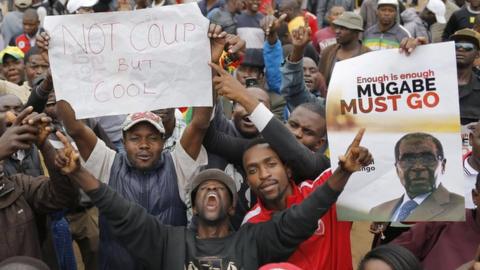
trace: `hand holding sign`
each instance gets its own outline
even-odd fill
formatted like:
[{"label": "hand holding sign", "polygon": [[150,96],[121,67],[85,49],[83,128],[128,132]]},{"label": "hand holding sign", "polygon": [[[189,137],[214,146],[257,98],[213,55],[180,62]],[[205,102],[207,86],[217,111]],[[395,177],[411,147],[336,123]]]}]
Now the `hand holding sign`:
[{"label": "hand holding sign", "polygon": [[366,148],[360,146],[360,143],[364,134],[365,130],[366,129],[362,128],[358,132],[353,141],[349,147],[345,155],[339,156],[339,165],[344,171],[352,173],[360,170],[364,166],[366,166],[372,162],[373,160],[372,156]]},{"label": "hand holding sign", "polygon": [[79,155],[78,154],[65,136],[61,132],[57,131],[56,135],[65,147],[59,150],[58,151],[55,160],[56,167],[60,169],[61,173],[67,175],[77,171],[80,167]]}]

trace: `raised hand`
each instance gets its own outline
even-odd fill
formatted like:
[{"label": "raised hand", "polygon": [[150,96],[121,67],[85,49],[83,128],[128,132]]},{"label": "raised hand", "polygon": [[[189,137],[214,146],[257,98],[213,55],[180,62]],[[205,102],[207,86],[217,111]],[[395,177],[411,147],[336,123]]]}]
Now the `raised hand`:
[{"label": "raised hand", "polygon": [[30,148],[32,143],[37,140],[38,128],[30,125],[22,125],[22,121],[33,111],[33,107],[27,107],[12,121],[12,125],[6,129],[4,133],[0,136],[0,159],[3,159],[9,156],[13,153],[19,150],[26,150]]},{"label": "raised hand", "polygon": [[365,130],[366,129],[362,128],[358,132],[353,141],[349,147],[345,155],[339,156],[339,164],[340,168],[347,172],[352,173],[358,171],[363,167],[371,163],[373,159],[367,148],[365,148],[360,146],[360,143],[364,134]]},{"label": "raised hand", "polygon": [[52,129],[51,125],[52,119],[49,117],[44,113],[39,114],[35,112],[33,112],[25,118],[22,122],[23,125],[29,125],[37,128],[38,131],[36,143],[40,148],[44,143],[49,134],[51,133],[53,129]]},{"label": "raised hand", "polygon": [[401,42],[399,47],[399,51],[400,53],[404,53],[408,56],[409,55],[414,51],[417,46],[427,44],[428,42],[427,38],[425,37],[410,38],[412,37],[408,38],[404,38]]},{"label": "raised hand", "polygon": [[49,62],[48,55],[48,51],[50,36],[45,32],[41,32],[41,33],[37,35],[35,45],[41,50],[41,54],[43,58],[46,62]]},{"label": "raised hand", "polygon": [[272,15],[269,15],[265,17],[261,20],[260,24],[267,37],[270,44],[274,43],[277,39],[277,32],[281,24],[283,23],[287,16],[287,14],[283,14],[278,18]]},{"label": "raised hand", "polygon": [[55,166],[60,170],[62,174],[68,175],[78,170],[80,167],[79,155],[73,147],[65,136],[59,131],[57,130],[56,135],[65,147],[59,150],[58,149],[55,161]]},{"label": "raised hand", "polygon": [[214,89],[218,95],[224,96],[234,101],[238,101],[240,93],[245,92],[245,87],[237,80],[226,71],[216,64],[210,62],[210,65],[217,74],[213,79],[213,83]]},{"label": "raised hand", "polygon": [[210,37],[211,51],[211,63],[218,63],[221,56],[224,50],[226,50],[232,54],[244,53],[246,42],[237,36],[236,35],[228,34],[222,30],[221,26],[214,24],[210,24],[208,34],[209,39]]},{"label": "raised hand", "polygon": [[304,26],[301,26],[291,31],[290,36],[291,34],[292,45],[295,47],[301,47],[302,49],[310,42],[311,30],[308,23],[308,18],[304,17],[305,22]]}]

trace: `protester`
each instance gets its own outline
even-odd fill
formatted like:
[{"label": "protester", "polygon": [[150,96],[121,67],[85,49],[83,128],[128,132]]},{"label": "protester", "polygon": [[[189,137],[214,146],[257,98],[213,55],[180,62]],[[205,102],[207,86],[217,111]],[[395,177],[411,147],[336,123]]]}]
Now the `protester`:
[{"label": "protester", "polygon": [[459,87],[460,110],[461,124],[464,125],[473,122],[479,121],[480,117],[480,111],[477,105],[480,101],[480,80],[473,70],[473,64],[475,60],[479,55],[480,41],[480,34],[470,29],[463,29],[456,32],[449,39],[455,41],[458,83]]},{"label": "protester", "polygon": [[40,22],[36,9],[28,9],[24,12],[23,21],[23,33],[12,38],[9,42],[9,46],[15,46],[19,48],[26,54],[31,48],[35,46],[36,36],[41,30],[39,26]]},{"label": "protester", "polygon": [[472,259],[480,241],[480,208],[478,208],[480,201],[480,176],[477,176],[475,186],[471,191],[471,195],[476,209],[467,209],[465,214],[466,222],[424,222],[415,224],[409,231],[405,232],[392,242],[403,246],[408,249],[421,261],[422,265],[425,269],[431,269],[446,270],[455,269]]},{"label": "protester", "polygon": [[311,30],[310,35],[313,42],[314,35],[318,29],[317,20],[314,16],[308,13],[304,13],[301,8],[300,3],[296,0],[282,0],[279,6],[279,10],[280,14],[286,14],[285,20],[288,25],[288,30],[290,33],[294,30],[301,26],[305,26],[308,24]]},{"label": "protester", "polygon": [[[291,170],[264,139],[258,139],[251,142],[246,148],[243,158],[243,164],[247,177],[249,185],[258,197],[258,202],[245,217],[243,223],[259,223],[271,220],[274,214],[299,203],[331,176],[331,170],[326,170],[314,181],[305,181],[297,186],[291,179]],[[336,208],[333,206],[318,222],[318,227],[314,235],[308,240],[302,243],[288,261],[303,269],[352,269],[350,243],[350,236],[351,222],[337,222]],[[370,155],[366,149],[361,148],[359,155]]]},{"label": "protester", "polygon": [[476,21],[476,16],[480,14],[480,0],[469,0],[458,10],[453,13],[447,23],[445,27],[444,31],[442,35],[442,40],[445,41],[449,40],[450,36],[454,34],[455,32],[465,28],[469,28],[472,29]]},{"label": "protester", "polygon": [[358,270],[376,270],[380,269],[389,270],[423,270],[418,260],[406,249],[396,245],[385,245],[376,248],[367,253],[360,263]]},{"label": "protester", "polygon": [[10,41],[13,37],[17,35],[22,33],[22,24],[23,14],[32,4],[32,0],[14,0],[15,10],[7,13],[3,19],[0,29],[3,38],[3,42],[1,47],[4,48]]},{"label": "protester", "polygon": [[80,185],[96,203],[100,210],[107,218],[114,233],[142,263],[146,269],[167,269],[209,267],[237,269],[256,269],[261,265],[275,261],[286,259],[295,249],[297,245],[312,235],[316,229],[318,221],[335,201],[352,173],[360,169],[362,164],[369,163],[368,157],[359,155],[359,145],[362,136],[359,132],[345,155],[340,160],[339,167],[323,186],[318,188],[297,207],[290,208],[282,212],[270,221],[253,225],[246,225],[236,233],[229,230],[229,217],[233,215],[236,196],[236,188],[232,179],[223,172],[215,169],[203,171],[193,179],[190,196],[193,203],[193,211],[198,219],[198,226],[196,231],[187,230],[183,227],[173,227],[162,225],[155,217],[151,216],[141,207],[124,199],[111,189],[99,181],[80,165],[67,140],[63,139],[66,151],[57,156],[56,164],[72,179]]},{"label": "protester", "polygon": [[[369,49],[363,46],[359,40],[359,36],[362,29],[362,21],[361,17],[351,12],[345,12],[332,23],[336,26],[337,40],[337,44],[331,45],[323,50],[320,58],[319,69],[320,73],[324,76],[327,86],[329,82],[334,66],[336,62],[356,56],[369,51]],[[303,57],[306,44],[309,42],[307,33],[309,30],[305,28],[300,28],[292,34],[292,42],[294,46],[292,53],[287,57],[282,69],[282,94],[287,102],[288,107],[291,111],[297,106],[303,103],[312,102],[317,102],[324,103],[323,99],[319,99],[313,94],[308,91],[305,85],[303,70]]]},{"label": "protester", "polygon": [[[435,43],[442,42],[442,37],[444,30],[446,26],[446,23],[441,23],[437,22],[432,25],[431,24],[430,30],[432,34],[432,42]],[[460,9],[453,1],[446,0],[442,0],[442,1],[445,5],[445,18],[446,22],[448,22],[453,13]]]},{"label": "protester", "polygon": [[[126,153],[117,153],[106,147],[105,143],[97,138],[93,132],[81,121],[75,119],[75,113],[66,101],[59,101],[57,105],[57,112],[66,128],[67,132],[74,140],[85,163],[85,167],[97,177],[117,191],[129,200],[141,202],[142,207],[146,208],[148,212],[156,216],[164,223],[172,225],[187,225],[186,204],[190,203],[184,195],[191,176],[202,166],[207,164],[206,152],[201,145],[208,127],[212,108],[195,108],[192,120],[184,131],[179,143],[172,152],[162,149],[165,142],[165,130],[159,116],[149,112],[140,112],[129,115],[122,126],[123,136]],[[126,268],[130,269],[139,265],[115,238],[107,226],[105,219],[101,214],[100,219],[100,266],[112,269]],[[210,38],[220,40],[212,44],[212,61],[217,62],[225,45],[231,45],[233,53],[243,48],[244,42],[236,37],[227,37],[226,33],[221,31],[221,27],[211,24],[208,34]],[[149,199],[144,200],[144,196]]]},{"label": "protester", "polygon": [[[11,176],[20,173],[31,176],[36,177],[40,176],[44,174],[39,153],[37,148],[33,145],[26,149],[20,149],[16,151],[9,156],[3,158],[3,171],[7,176]],[[16,116],[22,111],[23,105],[20,99],[16,96],[11,94],[0,96],[0,113],[4,113],[8,112]],[[11,124],[10,122],[5,124]]]},{"label": "protester", "polygon": [[318,24],[318,29],[322,28],[327,20],[326,14],[327,14],[329,10],[331,10],[333,6],[341,6],[343,7],[345,11],[353,11],[355,7],[355,2],[351,0],[318,0],[317,8],[316,13]]},{"label": "protester", "polygon": [[258,49],[263,48],[264,38],[264,34],[261,28],[260,23],[264,16],[263,14],[258,11],[260,0],[245,0],[246,9],[239,14],[234,17],[237,22],[237,33],[239,37],[246,41],[246,48],[256,48]]},{"label": "protester", "polygon": [[332,22],[337,19],[345,10],[342,6],[332,6],[330,10],[327,13],[327,18],[328,26],[320,29],[314,33],[314,37],[312,41],[315,48],[320,55],[322,50],[328,46],[336,43],[336,38],[335,27]]},{"label": "protester", "polygon": [[469,135],[469,143],[472,148],[472,150],[464,156],[463,161],[464,173],[466,181],[465,196],[465,204],[466,208],[473,208],[474,206],[473,202],[469,194],[474,186],[475,180],[480,171],[480,122],[477,122],[474,126],[472,130]]},{"label": "protester", "polygon": [[363,38],[363,44],[371,50],[380,50],[394,48],[398,48],[403,39],[412,35],[398,22],[396,22],[396,18],[398,10],[398,0],[379,0],[377,7],[377,15],[378,19],[376,24],[365,30]]},{"label": "protester", "polygon": [[5,129],[4,118],[1,122],[0,141],[1,148],[0,159],[3,160],[16,151],[30,148],[31,143],[35,143],[42,151],[50,176],[50,180],[43,176],[35,177],[19,174],[8,176],[2,173],[0,188],[1,192],[0,200],[3,206],[0,212],[2,216],[0,220],[5,239],[4,244],[0,249],[0,260],[2,261],[9,257],[18,256],[25,256],[41,258],[40,242],[35,220],[37,215],[41,216],[65,208],[74,208],[76,204],[78,193],[69,180],[57,173],[54,166],[55,152],[46,139],[49,132],[48,126],[50,119],[43,114],[31,114],[33,108],[29,107],[18,114],[11,127]]},{"label": "protester", "polygon": [[213,9],[209,12],[207,16],[211,22],[221,26],[224,31],[230,34],[236,34],[237,23],[236,22],[235,16],[241,12],[242,8],[240,0],[226,0],[223,6]]}]

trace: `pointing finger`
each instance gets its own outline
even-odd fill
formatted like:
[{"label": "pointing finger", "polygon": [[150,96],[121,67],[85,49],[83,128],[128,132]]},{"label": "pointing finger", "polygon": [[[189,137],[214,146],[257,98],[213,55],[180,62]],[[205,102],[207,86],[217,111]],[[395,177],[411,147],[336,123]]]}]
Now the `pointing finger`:
[{"label": "pointing finger", "polygon": [[365,128],[361,128],[358,132],[353,141],[351,145],[351,147],[356,147],[360,146],[360,143],[362,139],[365,132]]}]

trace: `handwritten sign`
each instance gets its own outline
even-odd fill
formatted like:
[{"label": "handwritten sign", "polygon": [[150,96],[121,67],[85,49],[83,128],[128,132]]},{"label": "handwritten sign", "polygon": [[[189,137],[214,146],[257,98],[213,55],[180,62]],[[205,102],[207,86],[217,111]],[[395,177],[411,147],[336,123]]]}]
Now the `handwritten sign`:
[{"label": "handwritten sign", "polygon": [[78,118],[86,118],[99,116],[123,114],[164,108],[188,106],[212,106],[211,68],[207,65],[210,60],[210,44],[207,35],[209,21],[202,16],[196,3],[185,4],[133,11],[60,16],[47,16],[44,26],[51,36],[49,52],[56,97],[68,101],[73,107]]},{"label": "handwritten sign", "polygon": [[[459,113],[459,107],[454,44],[451,42],[420,46],[408,57],[399,53],[397,49],[372,52],[336,63],[329,86],[327,101],[327,125],[332,167],[338,166],[338,156],[344,154],[348,146],[345,142],[350,142],[361,127],[367,128],[361,144],[373,154],[374,162],[362,168],[360,172],[353,174],[337,203],[339,219],[344,220],[401,221],[456,221],[464,219],[464,191]],[[413,200],[419,205],[411,208],[403,207],[409,200]],[[444,198],[448,198],[449,203],[445,203]]]}]

